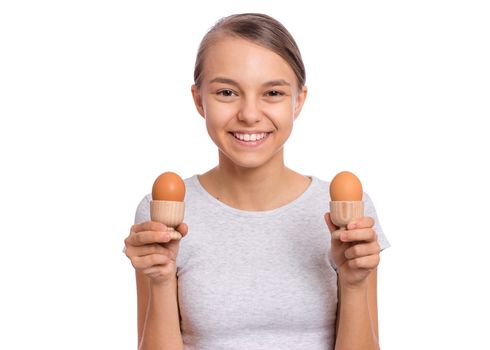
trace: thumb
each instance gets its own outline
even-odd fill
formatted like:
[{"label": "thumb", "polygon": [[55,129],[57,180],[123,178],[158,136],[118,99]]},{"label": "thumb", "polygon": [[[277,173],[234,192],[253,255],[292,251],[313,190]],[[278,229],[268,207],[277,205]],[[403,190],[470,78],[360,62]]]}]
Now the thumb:
[{"label": "thumb", "polygon": [[172,254],[171,259],[176,260],[180,247],[180,243],[183,237],[185,237],[188,232],[188,228],[187,224],[183,223],[181,223],[175,228],[177,232],[182,236],[180,239],[173,239],[169,241],[169,242],[165,244],[165,247],[170,250]]},{"label": "thumb", "polygon": [[185,236],[188,232],[188,225],[184,223],[182,223],[178,225],[176,229],[177,229],[177,231],[183,236],[181,237],[185,237]]},{"label": "thumb", "polygon": [[331,219],[330,212],[327,212],[324,216],[325,221],[329,229],[330,233],[332,233],[340,228],[335,225],[334,225]]}]

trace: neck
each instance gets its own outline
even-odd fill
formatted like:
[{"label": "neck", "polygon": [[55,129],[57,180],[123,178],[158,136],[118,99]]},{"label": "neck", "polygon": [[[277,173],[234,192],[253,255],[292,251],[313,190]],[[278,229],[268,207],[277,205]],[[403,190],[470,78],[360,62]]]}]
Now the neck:
[{"label": "neck", "polygon": [[201,182],[208,192],[224,203],[232,207],[244,210],[256,211],[269,210],[273,209],[285,204],[295,198],[294,192],[303,191],[306,183],[310,183],[308,179],[291,170],[284,165],[283,149],[267,163],[255,168],[245,168],[234,164],[224,155],[220,151],[219,158],[219,165],[200,177]]}]

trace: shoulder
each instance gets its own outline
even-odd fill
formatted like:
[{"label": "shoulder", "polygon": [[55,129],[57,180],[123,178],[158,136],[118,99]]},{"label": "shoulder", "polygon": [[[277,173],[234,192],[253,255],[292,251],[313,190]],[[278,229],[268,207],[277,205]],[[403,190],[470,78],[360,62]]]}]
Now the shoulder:
[{"label": "shoulder", "polygon": [[311,180],[310,188],[311,194],[315,197],[327,202],[330,200],[329,191],[330,182],[313,175],[308,175],[308,176]]},{"label": "shoulder", "polygon": [[[362,200],[364,204],[364,215],[369,216],[373,218],[375,223],[374,228],[378,235],[378,239],[381,247],[383,250],[391,245],[385,235],[379,220],[376,208],[371,197],[367,192],[363,191],[363,196]],[[319,205],[320,202],[325,201],[325,197],[326,198],[327,203],[331,201],[329,188],[331,183],[314,176],[310,176],[312,179],[312,188],[314,192],[314,197],[312,197],[317,199],[317,202],[313,202],[312,205]],[[326,211],[330,211],[329,206]]]},{"label": "shoulder", "polygon": [[[137,207],[135,215],[134,223],[139,223],[149,221],[151,217],[150,214],[150,204],[152,200],[152,196],[150,192],[142,198]],[[198,189],[196,185],[197,175],[194,175],[184,179],[184,181],[186,188],[186,193],[184,201],[188,202],[189,198],[195,198],[194,194]]]},{"label": "shoulder", "polygon": [[151,194],[146,194],[139,203],[136,210],[134,223],[136,224],[150,220],[150,210]]},{"label": "shoulder", "polygon": [[323,179],[314,175],[308,175],[308,177],[312,180],[311,184],[316,191],[329,191],[330,182]]},{"label": "shoulder", "polygon": [[184,179],[184,183],[186,188],[186,197],[188,197],[188,195],[193,193],[197,188],[198,180],[198,175],[196,174],[194,175],[193,175]]}]

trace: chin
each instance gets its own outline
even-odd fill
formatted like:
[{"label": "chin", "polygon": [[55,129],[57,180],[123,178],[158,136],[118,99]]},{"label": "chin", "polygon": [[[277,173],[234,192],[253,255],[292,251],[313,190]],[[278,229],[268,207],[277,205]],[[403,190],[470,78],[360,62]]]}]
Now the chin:
[{"label": "chin", "polygon": [[277,157],[280,157],[282,147],[279,149],[272,149],[271,145],[255,150],[237,150],[234,146],[227,143],[228,140],[222,140],[222,142],[214,142],[218,147],[220,155],[220,159],[232,164],[235,166],[247,169],[251,169],[258,168],[267,164],[272,161]]},{"label": "chin", "polygon": [[269,157],[259,156],[255,154],[247,156],[238,157],[235,155],[229,155],[223,152],[223,156],[230,162],[234,165],[242,168],[249,169],[254,169],[259,168],[263,166],[273,159],[275,157]]}]

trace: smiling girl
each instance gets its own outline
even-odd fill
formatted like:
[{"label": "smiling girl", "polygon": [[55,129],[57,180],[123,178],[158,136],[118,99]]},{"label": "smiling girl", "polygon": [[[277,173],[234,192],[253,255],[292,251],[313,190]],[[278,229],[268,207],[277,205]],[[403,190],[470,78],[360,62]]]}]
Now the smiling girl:
[{"label": "smiling girl", "polygon": [[329,214],[329,183],[314,176],[305,176],[285,166],[284,146],[306,99],[305,71],[298,47],[289,32],[273,18],[260,14],[238,14],[221,19],[203,38],[197,54],[192,95],[198,112],[204,118],[209,135],[218,148],[218,165],[206,172],[186,179],[185,219],[178,229],[184,237],[181,241],[171,241],[164,225],[150,221],[149,210],[151,195],[147,195],[138,206],[135,223],[125,241],[127,254],[136,270],[138,301],[138,345],[142,349],[230,350],[283,349],[378,349],[377,290],[377,269],[380,251],[389,245],[379,225],[374,207],[368,195],[364,193],[365,216],[349,224],[346,231],[332,225]]}]

